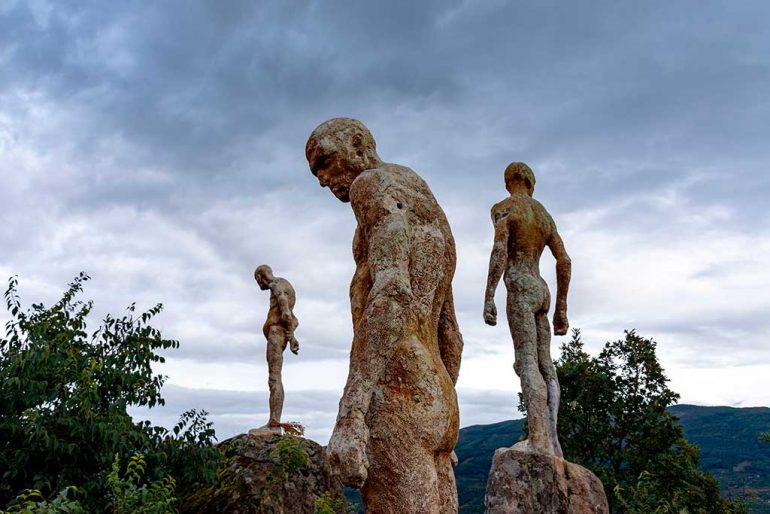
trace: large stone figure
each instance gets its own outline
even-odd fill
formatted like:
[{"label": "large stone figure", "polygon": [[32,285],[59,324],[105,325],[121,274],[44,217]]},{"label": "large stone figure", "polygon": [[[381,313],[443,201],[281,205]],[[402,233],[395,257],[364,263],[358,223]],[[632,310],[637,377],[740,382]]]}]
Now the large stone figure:
[{"label": "large stone figure", "polygon": [[486,489],[485,504],[487,514],[604,514],[609,512],[606,498],[601,481],[590,471],[563,459],[557,431],[557,417],[559,406],[559,384],[550,354],[550,326],[547,318],[550,305],[549,289],[539,273],[539,261],[544,248],[548,246],[556,259],[557,293],[553,323],[555,335],[565,335],[568,329],[567,312],[567,293],[571,272],[571,263],[552,218],[541,204],[532,198],[535,182],[534,173],[525,163],[514,162],[505,169],[504,179],[510,197],[494,205],[491,212],[495,230],[495,239],[490,261],[485,301],[484,317],[487,324],[496,325],[495,289],[502,275],[508,291],[507,315],[515,351],[515,370],[521,381],[524,402],[527,410],[529,431],[528,439],[509,448],[498,449],[495,453]]},{"label": "large stone figure", "polygon": [[524,403],[528,416],[529,436],[526,444],[531,451],[563,457],[557,434],[557,419],[560,392],[555,368],[550,355],[550,330],[548,316],[551,300],[547,285],[539,273],[539,259],[547,245],[556,259],[557,291],[554,319],[554,334],[565,335],[568,329],[567,310],[567,294],[571,272],[571,263],[553,220],[542,204],[532,198],[535,182],[533,171],[524,163],[514,162],[507,167],[504,174],[505,185],[511,196],[493,206],[491,213],[495,229],[494,243],[490,260],[484,311],[485,322],[490,325],[496,325],[495,289],[502,275],[508,291],[506,312],[515,350],[515,372],[520,377]]},{"label": "large stone figure", "polygon": [[457,380],[463,344],[455,316],[451,285],[456,262],[455,244],[448,222],[427,184],[408,167],[383,162],[377,154],[373,136],[361,122],[346,118],[331,119],[315,129],[307,142],[306,155],[313,175],[342,202],[350,202],[358,224],[352,244],[356,270],[349,290],[354,331],[349,373],[328,450],[331,464],[346,485],[361,488],[366,513],[456,513],[458,506],[452,463],[458,432],[459,415],[454,385]]},{"label": "large stone figure", "polygon": [[263,327],[263,333],[267,340],[266,355],[268,366],[269,405],[270,416],[267,424],[259,428],[251,430],[251,434],[270,433],[281,433],[281,417],[284,400],[284,392],[281,376],[283,361],[283,353],[288,343],[293,354],[297,354],[299,349],[299,343],[293,334],[299,323],[292,310],[296,301],[295,291],[289,281],[283,278],[274,276],[271,268],[265,264],[256,268],[254,276],[261,290],[270,290],[270,305],[268,315]]}]

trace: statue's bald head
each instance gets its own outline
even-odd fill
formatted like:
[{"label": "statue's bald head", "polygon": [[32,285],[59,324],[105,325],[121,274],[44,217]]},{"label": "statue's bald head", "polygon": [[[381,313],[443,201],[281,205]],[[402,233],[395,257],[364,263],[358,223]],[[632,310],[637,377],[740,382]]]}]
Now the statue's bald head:
[{"label": "statue's bald head", "polygon": [[274,278],[272,270],[270,266],[266,265],[261,265],[256,268],[254,275],[255,279],[259,285],[260,289],[264,290],[268,289],[270,281]]},{"label": "statue's bald head", "polygon": [[325,154],[347,150],[359,156],[366,154],[376,157],[376,143],[369,129],[361,121],[351,118],[333,118],[321,124],[313,130],[306,144],[306,156],[311,166],[311,171],[316,174],[311,160],[314,154],[320,153]]},{"label": "statue's bald head", "polygon": [[351,118],[334,118],[323,123],[314,129],[306,144],[306,156],[312,173],[317,177],[322,187],[329,187],[336,197],[343,201],[349,201],[348,193],[353,180],[363,171],[377,167],[382,163],[376,151],[376,143],[371,133],[365,125],[359,121]]},{"label": "statue's bald head", "polygon": [[516,188],[523,187],[530,196],[533,195],[535,183],[535,177],[533,172],[529,166],[522,162],[512,162],[505,168],[504,177],[506,188],[509,192],[513,193]]}]

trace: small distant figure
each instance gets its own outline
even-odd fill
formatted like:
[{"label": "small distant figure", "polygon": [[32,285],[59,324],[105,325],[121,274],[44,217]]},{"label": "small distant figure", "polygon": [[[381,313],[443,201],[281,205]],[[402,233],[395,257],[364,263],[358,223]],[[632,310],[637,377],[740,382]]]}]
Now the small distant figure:
[{"label": "small distant figure", "polygon": [[547,285],[539,273],[539,261],[545,246],[549,247],[556,260],[557,294],[553,322],[555,335],[566,335],[569,326],[567,316],[567,296],[571,273],[571,262],[555,224],[548,212],[538,201],[532,198],[535,182],[533,171],[524,163],[514,162],[507,167],[504,174],[505,185],[511,196],[494,205],[491,214],[495,229],[494,244],[490,259],[484,311],[485,323],[495,326],[497,313],[494,298],[497,285],[502,275],[508,291],[507,302],[507,316],[515,350],[515,372],[520,377],[524,402],[528,414],[529,435],[526,441],[517,445],[518,449],[563,457],[557,433],[557,417],[559,408],[560,392],[557,375],[550,354],[550,330],[548,316],[551,299]]},{"label": "small distant figure", "polygon": [[284,399],[284,392],[281,376],[283,361],[283,353],[288,343],[292,353],[297,354],[299,350],[299,343],[294,334],[298,324],[298,320],[292,311],[296,301],[295,291],[289,281],[283,278],[274,276],[271,268],[266,265],[261,265],[256,268],[254,276],[261,290],[270,290],[270,305],[267,319],[263,327],[263,332],[267,340],[266,355],[268,366],[268,383],[270,395],[269,399],[270,417],[267,424],[259,428],[250,430],[249,434],[282,433],[281,417]]}]

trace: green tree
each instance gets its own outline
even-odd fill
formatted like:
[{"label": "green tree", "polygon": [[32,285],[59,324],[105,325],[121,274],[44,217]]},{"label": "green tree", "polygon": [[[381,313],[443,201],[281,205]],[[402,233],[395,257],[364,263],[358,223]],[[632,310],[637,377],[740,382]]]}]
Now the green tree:
[{"label": "green tree", "polygon": [[214,479],[220,452],[212,445],[214,432],[204,413],[192,411],[183,414],[178,425],[171,431],[152,425],[149,421],[135,422],[126,410],[131,406],[153,407],[164,404],[160,391],[166,377],[153,373],[152,364],[165,361],[158,351],[178,347],[177,341],[164,338],[149,322],[163,309],[160,304],[143,313],[137,313],[133,304],[124,317],[107,316],[96,330],[89,334],[86,324],[93,302],[76,300],[89,277],[82,272],[71,284],[61,299],[50,308],[37,303],[24,311],[17,293],[17,280],[11,277],[5,298],[10,318],[5,327],[5,337],[0,340],[0,505],[4,505],[23,489],[34,489],[46,497],[68,486],[76,486],[87,509],[106,512],[109,495],[108,478],[115,454],[127,459],[140,452],[148,465],[144,477],[149,483],[171,474],[182,489]]},{"label": "green tree", "polygon": [[747,509],[742,502],[725,500],[719,497],[719,485],[714,477],[699,468],[699,448],[687,442],[678,419],[668,412],[667,408],[679,399],[679,395],[668,388],[665,373],[657,358],[655,341],[640,336],[634,331],[626,331],[623,339],[607,343],[596,358],[586,353],[578,330],[574,330],[570,341],[562,345],[560,358],[555,362],[561,387],[561,404],[559,412],[559,430],[560,440],[566,459],[591,469],[603,481],[612,512],[677,512],[717,514],[743,513]]}]

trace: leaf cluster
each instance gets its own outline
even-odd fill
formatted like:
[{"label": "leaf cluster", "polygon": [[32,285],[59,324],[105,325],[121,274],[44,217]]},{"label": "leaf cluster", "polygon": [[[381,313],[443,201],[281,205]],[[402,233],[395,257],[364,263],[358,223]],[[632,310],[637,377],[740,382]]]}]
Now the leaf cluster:
[{"label": "leaf cluster", "polygon": [[115,453],[126,458],[138,452],[144,455],[148,466],[145,480],[154,481],[168,474],[175,476],[183,487],[198,481],[214,480],[219,453],[211,444],[215,433],[202,412],[186,412],[172,431],[152,425],[149,421],[135,422],[128,413],[128,407],[164,405],[160,390],[166,377],[153,372],[153,365],[164,361],[161,351],[178,348],[178,341],[165,338],[150,322],[163,309],[160,304],[140,313],[132,303],[122,317],[107,316],[94,331],[88,331],[87,322],[93,303],[76,299],[89,277],[82,272],[69,286],[60,300],[49,308],[39,303],[23,310],[17,291],[17,278],[11,278],[4,296],[10,319],[5,326],[5,335],[0,341],[0,504],[5,506],[21,489],[34,489],[46,497],[70,485],[76,485],[85,505],[92,510],[103,511],[108,493],[107,478]]},{"label": "leaf cluster", "polygon": [[732,502],[720,498],[718,483],[714,477],[700,469],[698,447],[687,442],[678,419],[665,410],[679,399],[679,395],[667,387],[668,380],[656,354],[656,341],[638,335],[634,330],[626,331],[623,339],[606,343],[598,356],[592,357],[584,349],[579,330],[574,330],[570,341],[562,345],[560,358],[555,362],[561,388],[561,402],[559,412],[559,438],[566,459],[591,469],[602,481],[608,494],[612,512],[654,512],[667,504],[676,512],[719,514],[745,512],[742,502]]},{"label": "leaf cluster", "polygon": [[130,457],[125,472],[121,475],[121,469],[119,455],[115,454],[112,468],[107,478],[110,489],[112,502],[112,513],[117,514],[173,514],[177,513],[175,491],[176,481],[169,475],[148,484],[143,483],[143,478],[146,472],[146,462],[143,454],[137,453]]}]

